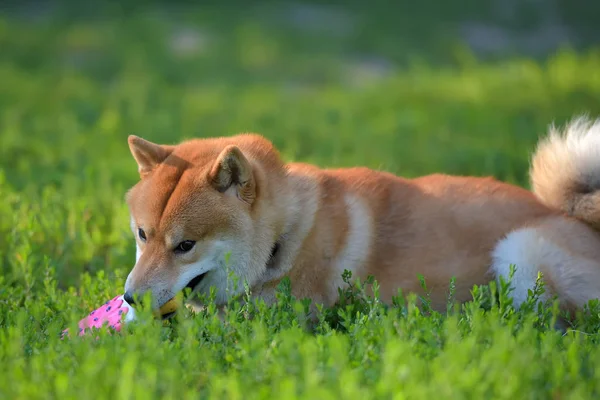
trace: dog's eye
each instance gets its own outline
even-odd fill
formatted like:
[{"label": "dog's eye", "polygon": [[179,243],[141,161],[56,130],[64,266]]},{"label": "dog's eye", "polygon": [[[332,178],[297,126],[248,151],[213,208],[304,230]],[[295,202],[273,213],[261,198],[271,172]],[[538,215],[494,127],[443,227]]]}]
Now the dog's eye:
[{"label": "dog's eye", "polygon": [[146,235],[143,229],[139,228],[138,230],[138,234],[141,240],[146,241]]},{"label": "dog's eye", "polygon": [[175,249],[175,252],[182,253],[184,253],[190,251],[194,246],[196,242],[194,241],[189,240],[179,243]]}]

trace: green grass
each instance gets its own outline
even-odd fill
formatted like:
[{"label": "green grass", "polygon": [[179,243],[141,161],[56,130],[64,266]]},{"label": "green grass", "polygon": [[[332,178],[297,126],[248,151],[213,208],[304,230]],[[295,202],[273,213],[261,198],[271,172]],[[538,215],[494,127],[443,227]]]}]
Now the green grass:
[{"label": "green grass", "polygon": [[[362,286],[343,288],[350,305],[324,311],[317,327],[305,327],[303,305],[282,286],[280,301],[270,309],[258,302],[243,307],[232,302],[224,322],[219,321],[210,307],[205,314],[182,313],[171,323],[159,323],[146,314],[121,335],[99,334],[99,339],[59,340],[59,332],[123,290],[124,280],[134,262],[134,246],[123,196],[138,176],[125,139],[130,133],[164,143],[195,137],[230,135],[242,131],[260,132],[275,142],[285,159],[308,161],[325,167],[363,165],[409,176],[438,172],[494,176],[527,187],[528,154],[550,123],[562,124],[576,114],[600,115],[600,49],[561,50],[539,59],[516,56],[492,62],[479,61],[451,38],[424,35],[410,42],[403,33],[413,28],[430,31],[404,14],[405,25],[391,36],[392,19],[382,9],[361,13],[367,34],[336,35],[301,31],[266,13],[208,7],[176,15],[176,21],[190,27],[200,27],[203,40],[192,53],[176,53],[168,40],[180,27],[160,12],[117,17],[113,8],[74,22],[67,12],[34,24],[17,16],[0,15],[0,381],[0,399],[79,398],[290,398],[320,399],[423,398],[594,398],[600,394],[599,306],[595,302],[568,332],[553,330],[554,304],[535,305],[535,295],[523,311],[514,311],[506,287],[474,288],[474,301],[440,315],[428,309],[426,298],[385,306],[364,294]],[[382,75],[365,75],[356,60],[365,54],[382,54],[392,65]],[[426,56],[403,57],[422,45],[432,52]]]}]

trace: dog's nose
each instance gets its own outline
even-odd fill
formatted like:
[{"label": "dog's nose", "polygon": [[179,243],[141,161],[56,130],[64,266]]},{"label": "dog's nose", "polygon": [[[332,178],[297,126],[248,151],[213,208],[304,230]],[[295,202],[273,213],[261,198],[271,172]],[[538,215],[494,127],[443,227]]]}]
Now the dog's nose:
[{"label": "dog's nose", "polygon": [[133,306],[135,303],[133,296],[131,292],[127,291],[124,295],[123,297],[126,302],[130,305]]}]

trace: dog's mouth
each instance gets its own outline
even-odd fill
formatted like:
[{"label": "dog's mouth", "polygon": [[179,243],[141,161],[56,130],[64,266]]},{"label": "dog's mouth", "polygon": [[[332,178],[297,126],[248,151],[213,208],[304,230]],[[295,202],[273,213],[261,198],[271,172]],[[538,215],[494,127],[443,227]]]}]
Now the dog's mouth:
[{"label": "dog's mouth", "polygon": [[197,286],[204,278],[206,276],[207,272],[206,272],[199,275],[198,275],[189,281],[189,283],[184,287],[190,289],[193,291]]},{"label": "dog's mouth", "polygon": [[[184,289],[187,288],[191,289],[193,291],[197,286],[204,278],[206,276],[207,272],[200,274],[195,277],[189,281],[189,282],[185,287]],[[165,313],[159,316],[164,320],[172,317],[176,314],[177,310],[173,310]]]}]

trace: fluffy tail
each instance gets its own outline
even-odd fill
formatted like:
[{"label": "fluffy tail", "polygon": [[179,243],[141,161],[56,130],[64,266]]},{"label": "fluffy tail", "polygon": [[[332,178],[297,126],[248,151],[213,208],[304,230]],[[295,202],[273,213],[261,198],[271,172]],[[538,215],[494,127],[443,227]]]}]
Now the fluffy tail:
[{"label": "fluffy tail", "polygon": [[561,130],[551,127],[548,136],[540,141],[532,158],[530,173],[532,189],[539,199],[546,205],[563,211],[568,215],[579,219],[596,228],[600,229],[600,119],[592,120],[586,117],[580,117],[574,119]]}]

